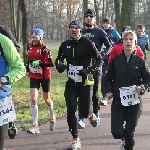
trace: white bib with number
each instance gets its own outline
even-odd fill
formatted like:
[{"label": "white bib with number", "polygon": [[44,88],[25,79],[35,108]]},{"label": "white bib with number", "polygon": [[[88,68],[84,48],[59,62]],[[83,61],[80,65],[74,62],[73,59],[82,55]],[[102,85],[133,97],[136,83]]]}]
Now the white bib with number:
[{"label": "white bib with number", "polygon": [[76,73],[78,73],[80,72],[78,71],[83,69],[83,66],[74,66],[70,64],[69,65],[68,77],[69,77],[76,82],[82,82],[82,76],[80,76]]},{"label": "white bib with number", "polygon": [[7,123],[15,120],[16,119],[16,115],[13,102],[12,101],[12,95],[9,96],[4,98],[0,100],[0,126],[4,125],[2,124],[7,124]]},{"label": "white bib with number", "polygon": [[119,88],[120,92],[120,96],[122,105],[124,106],[128,106],[135,105],[139,103],[140,103],[140,101],[138,97],[138,93],[136,91],[136,85],[132,85],[134,86],[127,87],[123,87]]},{"label": "white bib with number", "polygon": [[42,75],[42,68],[39,66],[32,66],[30,63],[29,66],[30,72],[35,73],[41,73]]}]

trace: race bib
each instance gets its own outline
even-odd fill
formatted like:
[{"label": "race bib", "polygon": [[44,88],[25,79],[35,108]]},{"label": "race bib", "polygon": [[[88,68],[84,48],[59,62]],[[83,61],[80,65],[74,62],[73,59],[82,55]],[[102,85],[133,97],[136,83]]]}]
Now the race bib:
[{"label": "race bib", "polygon": [[74,66],[70,64],[69,65],[68,77],[69,77],[76,82],[82,82],[82,76],[77,75],[77,73],[78,73],[80,72],[78,71],[83,69],[83,66]]},{"label": "race bib", "polygon": [[16,115],[13,102],[12,101],[12,95],[9,96],[4,98],[0,100],[0,126],[4,125],[2,124],[7,124],[7,123],[15,120],[16,119]]},{"label": "race bib", "polygon": [[38,73],[42,74],[42,69],[39,65],[38,67],[36,66],[32,66],[30,63],[29,66],[30,72],[34,73]]},{"label": "race bib", "polygon": [[120,96],[122,105],[124,106],[128,106],[135,105],[139,103],[140,103],[140,101],[138,97],[138,93],[136,91],[136,85],[132,85],[134,86],[127,87],[123,87],[119,88],[120,92]]}]

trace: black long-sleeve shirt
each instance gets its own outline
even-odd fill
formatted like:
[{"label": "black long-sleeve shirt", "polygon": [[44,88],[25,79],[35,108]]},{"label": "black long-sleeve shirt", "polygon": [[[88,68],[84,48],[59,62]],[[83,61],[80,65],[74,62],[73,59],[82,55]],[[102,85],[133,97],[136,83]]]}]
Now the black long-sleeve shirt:
[{"label": "black long-sleeve shirt", "polygon": [[120,99],[120,95],[119,88],[124,87],[134,86],[133,85],[139,86],[142,84],[147,84],[150,80],[150,72],[148,67],[143,59],[138,56],[134,54],[131,55],[129,60],[127,63],[127,58],[124,53],[124,50],[122,53],[114,57],[111,62],[107,73],[105,77],[105,84],[107,93],[109,92],[113,93],[113,101],[120,104],[121,100]]},{"label": "black long-sleeve shirt", "polygon": [[[92,73],[94,73],[94,71],[97,71],[102,64],[103,63],[102,58],[99,51],[98,50],[95,45],[95,44],[85,38],[82,37],[78,40],[68,40],[62,43],[59,48],[58,55],[55,62],[56,68],[59,63],[59,62],[64,63],[65,58],[67,62],[67,72],[69,69],[69,64],[73,65],[74,66],[83,66],[83,69],[86,69],[91,68],[89,69],[93,71]],[[93,63],[92,61],[93,58]]]}]

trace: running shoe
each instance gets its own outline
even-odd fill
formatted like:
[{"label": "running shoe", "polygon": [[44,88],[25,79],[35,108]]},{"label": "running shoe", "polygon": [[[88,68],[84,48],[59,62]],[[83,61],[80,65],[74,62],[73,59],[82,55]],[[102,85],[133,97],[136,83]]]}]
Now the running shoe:
[{"label": "running shoe", "polygon": [[79,130],[80,129],[84,129],[85,127],[85,122],[84,124],[83,119],[79,119],[78,122],[77,126]]},{"label": "running shoe", "polygon": [[80,137],[76,138],[71,141],[71,146],[70,144],[67,148],[67,150],[78,150],[76,149],[81,148],[81,142],[79,138]]},{"label": "running shoe", "polygon": [[50,131],[53,131],[55,128],[56,123],[56,119],[52,118],[50,118],[50,128],[49,126]]},{"label": "running shoe", "polygon": [[95,115],[93,112],[93,116],[89,118],[90,124],[94,127],[98,126],[99,122],[100,124],[100,119],[99,114]]},{"label": "running shoe", "polygon": [[124,148],[125,144],[125,139],[123,138],[124,139],[120,139],[119,146],[120,146],[120,150],[125,150],[125,146]]},{"label": "running shoe", "polygon": [[39,127],[34,125],[30,128],[28,130],[27,128],[27,133],[35,134],[36,133],[41,133],[39,131]]},{"label": "running shoe", "polygon": [[102,98],[104,99],[101,99],[99,105],[104,106],[108,106],[106,98]]}]

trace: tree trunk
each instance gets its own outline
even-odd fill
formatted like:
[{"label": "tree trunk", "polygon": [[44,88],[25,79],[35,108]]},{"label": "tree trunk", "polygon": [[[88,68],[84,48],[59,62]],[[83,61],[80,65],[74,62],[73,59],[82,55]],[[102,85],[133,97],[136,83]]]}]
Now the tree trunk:
[{"label": "tree trunk", "polygon": [[17,14],[17,18],[16,29],[17,33],[16,36],[17,34],[16,38],[17,42],[20,42],[20,13],[19,0],[18,2]]},{"label": "tree trunk", "polygon": [[120,10],[120,0],[114,0],[115,16],[116,29],[119,31],[121,31],[120,20],[121,11]]},{"label": "tree trunk", "polygon": [[19,0],[19,3],[17,4],[19,4],[22,16],[22,38],[23,48],[23,52],[24,64],[26,64],[27,60],[26,50],[27,48],[27,44],[29,43],[28,39],[28,35],[27,32],[28,34],[27,25],[27,13],[26,9],[25,0]]},{"label": "tree trunk", "polygon": [[130,6],[132,1],[130,0],[122,0],[121,16],[120,19],[120,29],[124,26],[130,26],[130,18],[131,6]]}]

